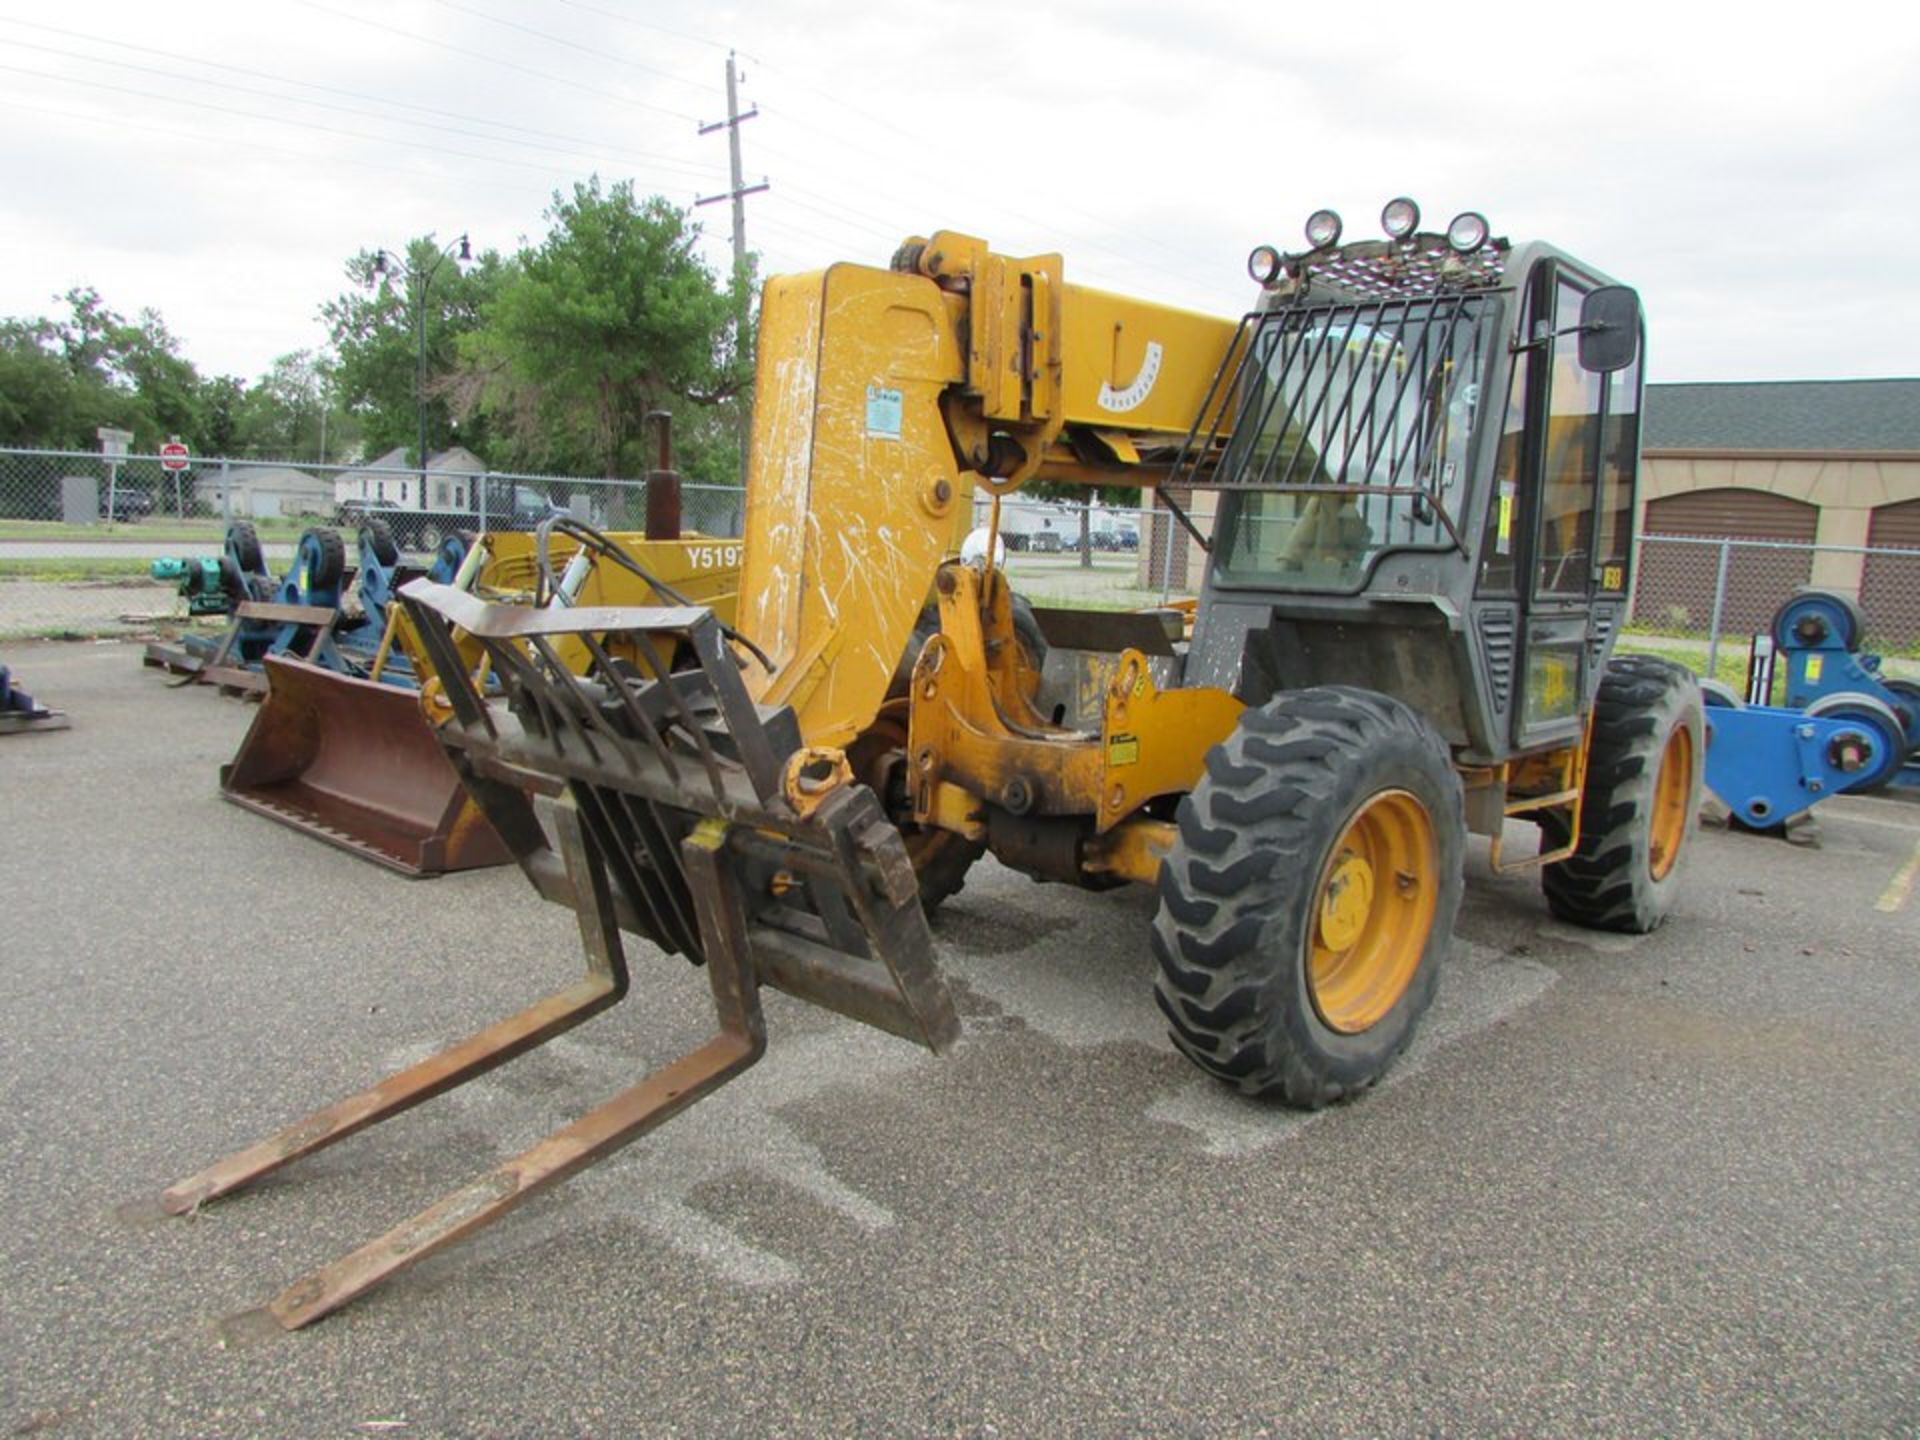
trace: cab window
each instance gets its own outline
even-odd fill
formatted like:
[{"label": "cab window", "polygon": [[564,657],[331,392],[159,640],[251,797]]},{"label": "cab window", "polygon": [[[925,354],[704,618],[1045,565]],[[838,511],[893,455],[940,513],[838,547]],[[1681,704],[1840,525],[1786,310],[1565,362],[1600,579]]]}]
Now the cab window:
[{"label": "cab window", "polygon": [[1600,452],[1602,400],[1608,378],[1583,369],[1578,362],[1577,330],[1585,290],[1562,278],[1555,283],[1554,330],[1562,333],[1552,348],[1547,426],[1540,504],[1539,544],[1536,553],[1534,588],[1536,595],[1584,597],[1589,591],[1595,564],[1595,481]]}]

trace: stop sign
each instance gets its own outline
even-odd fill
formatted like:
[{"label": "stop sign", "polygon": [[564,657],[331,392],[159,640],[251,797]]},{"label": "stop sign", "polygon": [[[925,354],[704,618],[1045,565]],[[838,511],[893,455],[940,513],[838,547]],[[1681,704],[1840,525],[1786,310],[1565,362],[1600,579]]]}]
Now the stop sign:
[{"label": "stop sign", "polygon": [[190,458],[189,446],[181,442],[171,441],[161,445],[158,450],[162,469],[169,472],[183,471],[189,468]]}]

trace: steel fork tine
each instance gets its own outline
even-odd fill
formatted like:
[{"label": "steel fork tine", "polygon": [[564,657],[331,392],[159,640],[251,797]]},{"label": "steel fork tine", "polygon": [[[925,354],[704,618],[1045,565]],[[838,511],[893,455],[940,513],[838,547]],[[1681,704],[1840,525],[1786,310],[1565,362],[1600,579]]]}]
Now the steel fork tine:
[{"label": "steel fork tine", "polygon": [[[765,1051],[765,1033],[748,946],[745,913],[737,883],[720,857],[726,827],[716,821],[701,825],[683,845],[709,959],[708,970],[721,1032],[696,1050],[663,1067],[530,1148],[350,1254],[296,1281],[266,1306],[267,1312],[286,1330],[298,1329],[342,1306],[390,1276],[496,1220],[537,1192],[633,1142],[754,1064]],[[605,873],[596,867],[592,924],[601,932],[588,948],[620,946]]]},{"label": "steel fork tine", "polygon": [[[627,991],[627,974],[616,931],[614,945],[588,943],[588,977],[345,1099],[311,1114],[262,1141],[225,1158],[166,1189],[161,1196],[162,1209],[180,1215],[420,1103],[511,1060],[618,1002]],[[592,883],[587,872],[595,868],[587,855],[577,812],[570,800],[561,800],[554,811],[564,859],[575,886]]]}]

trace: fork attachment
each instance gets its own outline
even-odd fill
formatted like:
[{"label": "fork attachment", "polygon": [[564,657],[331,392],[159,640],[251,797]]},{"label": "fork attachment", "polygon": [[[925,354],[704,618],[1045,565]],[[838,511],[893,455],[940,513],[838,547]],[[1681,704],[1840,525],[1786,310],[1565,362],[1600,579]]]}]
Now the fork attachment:
[{"label": "fork attachment", "polygon": [[[754,706],[717,620],[702,607],[533,609],[490,604],[452,587],[418,580],[401,590],[448,713],[436,734],[463,782],[541,895],[575,909],[588,964],[583,980],[169,1188],[160,1198],[164,1210],[181,1214],[504,1063],[623,999],[629,985],[623,930],[707,967],[719,1029],[712,1039],[359,1250],[295,1282],[265,1308],[284,1329],[296,1329],[336,1309],[393,1273],[486,1225],[533,1194],[629,1143],[755,1063],[766,1047],[759,987],[768,984],[941,1051],[958,1036],[958,1018],[933,962],[931,940],[905,844],[871,792],[802,747],[790,710]],[[505,709],[482,698],[449,630],[455,624],[480,642],[505,694]],[[594,661],[587,675],[574,674],[555,647],[583,644]]]}]

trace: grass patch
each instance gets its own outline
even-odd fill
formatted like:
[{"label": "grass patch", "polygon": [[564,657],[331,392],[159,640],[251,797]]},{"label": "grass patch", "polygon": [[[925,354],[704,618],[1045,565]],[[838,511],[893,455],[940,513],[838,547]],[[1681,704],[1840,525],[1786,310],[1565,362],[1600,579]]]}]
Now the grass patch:
[{"label": "grass patch", "polygon": [[73,583],[99,581],[151,580],[150,561],[138,558],[114,557],[37,557],[24,559],[0,558],[0,580],[26,580],[56,583]]},{"label": "grass patch", "polygon": [[[228,523],[217,518],[185,519],[157,516],[141,522],[80,524],[12,519],[0,520],[0,540],[50,541],[63,540],[110,541],[136,539],[148,541],[204,544],[211,552],[220,549]],[[300,519],[278,518],[249,521],[263,539],[293,541],[307,529],[326,523],[308,516]]]},{"label": "grass patch", "polygon": [[[1702,645],[1661,645],[1660,638],[1624,633],[1616,643],[1614,654],[1649,654],[1674,661],[1704,676],[1707,653]],[[1733,646],[1723,643],[1716,658],[1713,677],[1743,692],[1746,677],[1747,659],[1745,646]]]}]

